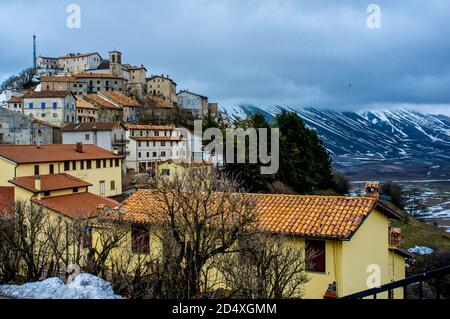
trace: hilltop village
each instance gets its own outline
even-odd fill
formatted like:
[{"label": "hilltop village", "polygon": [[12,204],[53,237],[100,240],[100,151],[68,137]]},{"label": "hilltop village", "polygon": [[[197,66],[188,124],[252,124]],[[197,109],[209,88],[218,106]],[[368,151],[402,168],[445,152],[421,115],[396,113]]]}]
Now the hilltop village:
[{"label": "hilltop village", "polygon": [[[73,240],[68,245],[67,233],[57,239],[48,239],[48,255],[39,257],[39,272],[31,260],[25,260],[12,276],[24,275],[28,280],[38,280],[65,273],[68,266],[76,264],[83,270],[113,281],[114,288],[131,298],[139,288],[146,293],[153,292],[152,298],[163,297],[199,298],[213,291],[229,292],[236,281],[228,279],[249,267],[254,267],[255,263],[236,258],[237,268],[231,270],[224,265],[209,269],[211,260],[217,261],[234,246],[244,240],[242,236],[253,222],[257,222],[258,232],[275,236],[289,236],[289,243],[301,253],[294,259],[288,254],[285,260],[298,268],[285,271],[281,276],[293,277],[278,294],[255,296],[277,297],[338,298],[367,289],[367,273],[369,265],[378,265],[380,285],[405,278],[405,259],[411,255],[400,246],[400,230],[390,225],[390,220],[403,220],[403,216],[380,200],[380,187],[378,183],[367,184],[365,196],[359,197],[268,194],[242,194],[246,202],[236,202],[236,189],[225,188],[226,182],[207,179],[207,174],[216,168],[212,165],[208,154],[195,154],[191,144],[192,136],[184,134],[188,122],[211,115],[220,116],[218,104],[210,102],[207,96],[186,90],[177,91],[177,83],[168,75],[150,75],[146,66],[123,63],[122,52],[112,51],[106,60],[99,53],[69,54],[58,57],[36,57],[32,86],[25,90],[7,89],[4,93],[8,97],[0,112],[0,212],[20,225],[18,203],[25,203],[46,216],[48,222],[39,226],[36,234],[28,234],[30,228],[25,228],[22,245],[34,240],[39,242],[75,221],[83,220],[81,241]],[[165,271],[160,277],[144,272],[161,270],[148,267],[172,241],[162,240],[159,234],[166,220],[163,213],[175,214],[168,226],[177,237],[176,243],[190,254],[183,254],[168,278]],[[183,173],[194,176],[178,189],[176,183],[164,191],[149,186],[155,178],[171,178]],[[387,298],[403,298],[404,290],[396,289],[379,296]],[[248,205],[250,201],[259,217],[242,212]],[[202,252],[189,250],[195,237]],[[161,208],[161,203],[168,204],[172,201],[178,202],[177,208]],[[207,287],[206,278],[214,274],[218,281]],[[154,278],[162,278],[162,290],[156,291]],[[255,295],[241,295],[250,288],[237,286],[241,298]],[[200,162],[188,165],[188,159],[200,156]],[[191,218],[183,215],[187,211],[197,218],[193,224]],[[175,292],[171,291],[178,284],[187,284]],[[198,269],[211,271],[205,278]],[[150,280],[149,286],[142,288],[145,280]],[[131,278],[134,286],[124,285]],[[117,272],[120,265],[125,267],[121,273]],[[271,278],[254,278],[265,282]],[[273,247],[265,242],[261,247]],[[99,216],[107,216],[107,223]],[[189,268],[194,261],[197,268]],[[238,280],[250,279],[243,275]],[[120,227],[122,236],[116,235]],[[285,255],[277,253],[275,259]],[[123,280],[117,283],[119,274]]]}]

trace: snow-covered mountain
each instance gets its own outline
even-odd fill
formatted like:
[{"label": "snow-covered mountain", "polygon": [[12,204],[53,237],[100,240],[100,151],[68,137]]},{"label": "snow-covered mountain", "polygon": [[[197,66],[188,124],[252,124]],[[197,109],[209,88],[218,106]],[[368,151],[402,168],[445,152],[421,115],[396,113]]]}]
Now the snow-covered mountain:
[{"label": "snow-covered mountain", "polygon": [[386,170],[389,166],[393,172],[398,171],[400,176],[405,171],[411,172],[420,170],[420,176],[427,177],[448,176],[441,171],[450,166],[450,118],[443,115],[426,114],[408,110],[368,111],[363,113],[349,112],[339,112],[316,108],[294,109],[277,106],[268,108],[263,108],[247,105],[224,109],[230,118],[243,117],[250,113],[261,112],[268,120],[272,120],[273,116],[284,109],[298,113],[308,127],[316,131],[333,157],[336,166],[347,171],[356,171],[355,166],[359,166],[358,171],[358,178],[362,178],[361,171],[367,170],[370,166],[379,165],[377,169],[370,167],[378,176],[382,170],[384,175]]},{"label": "snow-covered mountain", "polygon": [[335,155],[352,155],[365,156],[373,158],[399,158],[416,155],[438,155],[450,158],[450,118],[443,115],[432,115],[406,110],[370,111],[362,113],[348,112],[339,112],[314,108],[307,108],[298,110],[280,107],[262,108],[247,105],[228,109],[227,114],[232,117],[245,117],[247,113],[262,112],[270,121],[275,114],[284,109],[298,113],[308,127],[316,131],[323,141],[330,152]]}]

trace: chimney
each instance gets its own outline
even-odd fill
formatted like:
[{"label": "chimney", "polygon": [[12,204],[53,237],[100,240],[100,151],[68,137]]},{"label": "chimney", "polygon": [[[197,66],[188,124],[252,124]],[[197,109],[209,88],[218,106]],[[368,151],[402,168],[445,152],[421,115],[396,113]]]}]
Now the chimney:
[{"label": "chimney", "polygon": [[39,175],[36,175],[35,178],[35,184],[34,188],[39,192],[41,191],[41,180]]},{"label": "chimney", "polygon": [[76,142],[76,152],[83,153],[83,146],[82,142],[78,142],[77,144]]},{"label": "chimney", "polygon": [[401,243],[401,228],[393,227],[389,227],[389,242],[390,246],[399,247]]},{"label": "chimney", "polygon": [[378,182],[368,182],[365,186],[365,196],[368,197],[379,199],[380,197],[380,183]]}]

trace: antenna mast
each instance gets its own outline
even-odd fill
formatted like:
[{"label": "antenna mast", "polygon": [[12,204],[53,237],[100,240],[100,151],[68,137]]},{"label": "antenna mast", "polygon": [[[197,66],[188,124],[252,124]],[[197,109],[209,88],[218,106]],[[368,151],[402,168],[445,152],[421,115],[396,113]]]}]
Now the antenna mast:
[{"label": "antenna mast", "polygon": [[36,69],[36,35],[33,35],[33,68]]}]

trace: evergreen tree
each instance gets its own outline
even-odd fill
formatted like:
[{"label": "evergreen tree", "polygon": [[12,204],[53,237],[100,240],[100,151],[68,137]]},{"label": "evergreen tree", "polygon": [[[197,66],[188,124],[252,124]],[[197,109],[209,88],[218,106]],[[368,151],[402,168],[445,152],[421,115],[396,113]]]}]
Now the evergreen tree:
[{"label": "evergreen tree", "polygon": [[305,126],[298,114],[284,111],[276,116],[275,124],[280,130],[280,168],[277,177],[284,183],[292,187],[297,191],[301,193],[308,193],[333,187],[333,180],[331,166],[331,159],[322,142],[318,137],[316,133]]}]

